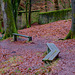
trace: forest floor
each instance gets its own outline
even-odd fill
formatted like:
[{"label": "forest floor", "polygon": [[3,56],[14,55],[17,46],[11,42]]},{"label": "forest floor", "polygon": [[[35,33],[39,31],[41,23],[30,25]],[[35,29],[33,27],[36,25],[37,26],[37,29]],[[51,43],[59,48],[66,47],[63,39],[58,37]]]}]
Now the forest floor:
[{"label": "forest floor", "polygon": [[[30,27],[32,28],[28,28],[24,29],[18,31],[18,33],[25,35],[32,36],[32,38],[33,38],[31,42],[27,42],[27,39],[23,37],[18,38],[18,41],[14,42],[13,39],[14,38],[5,39],[7,40],[0,41],[0,75],[75,75],[75,39],[62,40],[58,40],[58,39],[63,38],[67,35],[70,29],[71,25],[71,20],[61,20],[59,21],[53,22],[48,24],[40,25],[39,25],[35,23]],[[48,42],[49,43],[53,43],[58,47],[60,51],[59,58],[55,60],[51,63],[50,64],[46,64],[41,60],[45,57],[47,49],[46,43]]]}]

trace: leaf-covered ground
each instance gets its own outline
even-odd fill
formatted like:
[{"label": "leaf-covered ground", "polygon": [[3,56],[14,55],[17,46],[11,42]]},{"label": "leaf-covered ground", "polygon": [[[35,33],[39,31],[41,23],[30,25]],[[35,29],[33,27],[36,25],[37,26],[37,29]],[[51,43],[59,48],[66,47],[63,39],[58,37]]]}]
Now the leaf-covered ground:
[{"label": "leaf-covered ground", "polygon": [[[59,21],[47,24],[41,25],[36,24],[36,23],[32,25],[32,27],[31,28],[23,29],[18,31],[19,33],[25,35],[32,36],[33,40],[30,42],[27,41],[27,38],[21,37],[18,38],[18,41],[14,42],[13,39],[14,38],[5,39],[7,40],[0,41],[0,74],[3,75],[75,75],[75,39],[63,40],[59,40],[57,39],[63,38],[67,35],[70,29],[71,25],[71,20],[62,20],[60,21]],[[49,64],[45,64],[42,60],[46,54],[47,48],[46,44],[47,42],[52,43],[53,43],[58,47],[60,51],[59,58],[51,63]]]}]

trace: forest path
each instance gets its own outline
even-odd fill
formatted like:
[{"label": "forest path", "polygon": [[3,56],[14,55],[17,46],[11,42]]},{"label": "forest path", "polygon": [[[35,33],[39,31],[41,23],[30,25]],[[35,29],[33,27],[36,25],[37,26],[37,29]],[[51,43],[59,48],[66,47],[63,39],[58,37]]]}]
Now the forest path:
[{"label": "forest path", "polygon": [[[44,68],[44,63],[42,62],[43,56],[44,58],[43,53],[48,50],[47,49],[46,43],[48,42],[49,43],[53,43],[58,47],[60,51],[58,63],[56,64],[57,65],[52,67],[51,65],[51,70],[50,75],[75,75],[75,39],[63,40],[64,41],[60,40],[57,39],[61,38],[64,38],[68,33],[70,29],[71,25],[71,20],[62,20],[60,21],[59,21],[47,24],[42,25],[38,25],[34,26],[34,25],[30,28],[23,29],[18,31],[20,34],[31,36],[32,36],[33,40],[30,42],[25,41],[27,40],[27,39],[23,37],[19,38],[18,37],[18,41],[14,42],[12,38],[7,39],[2,41],[0,41],[0,58],[1,58],[0,61],[2,64],[2,60],[3,62],[5,61],[9,59],[9,57],[16,56],[22,56],[23,60],[23,62],[18,65],[17,68],[18,66],[20,71],[22,70],[21,74],[26,75],[26,74],[30,74],[31,75],[36,73],[34,72],[38,71],[36,70],[40,68],[40,66],[43,66]],[[5,57],[1,57],[3,55],[1,54],[6,54],[6,60],[3,58]],[[29,70],[28,72],[28,68],[31,68],[30,72]],[[48,73],[45,73],[45,75],[48,75]],[[42,75],[42,73],[38,74],[41,75]],[[2,68],[1,64],[0,65],[1,67],[0,68]],[[14,68],[15,70],[16,68],[16,67]],[[10,72],[9,73],[10,75]]]}]

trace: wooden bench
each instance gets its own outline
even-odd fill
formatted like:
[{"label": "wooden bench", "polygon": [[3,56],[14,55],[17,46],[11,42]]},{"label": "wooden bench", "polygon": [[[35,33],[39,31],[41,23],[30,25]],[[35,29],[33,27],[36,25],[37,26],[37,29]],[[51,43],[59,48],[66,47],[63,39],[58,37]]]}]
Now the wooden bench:
[{"label": "wooden bench", "polygon": [[47,49],[48,54],[44,57],[42,61],[53,61],[58,55],[60,51],[59,50],[56,46],[55,44],[51,43],[47,43],[48,51]]},{"label": "wooden bench", "polygon": [[28,36],[15,33],[13,33],[13,40],[16,41],[17,41],[17,36],[20,36],[28,38],[28,41],[32,41],[32,37]]}]

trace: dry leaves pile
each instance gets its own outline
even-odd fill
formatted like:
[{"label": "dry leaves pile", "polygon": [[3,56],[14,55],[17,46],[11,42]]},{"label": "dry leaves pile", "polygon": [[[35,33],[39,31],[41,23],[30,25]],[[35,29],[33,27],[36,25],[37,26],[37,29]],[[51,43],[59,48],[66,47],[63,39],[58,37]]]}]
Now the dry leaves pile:
[{"label": "dry leaves pile", "polygon": [[[57,40],[60,38],[64,38],[68,33],[70,29],[71,25],[71,20],[63,20],[59,21],[47,24],[42,25],[38,25],[38,23],[35,27],[35,24],[30,28],[25,29],[17,31],[21,34],[25,35],[32,36],[33,40],[34,41],[28,42],[26,38],[22,37],[18,38],[18,41],[14,42],[12,38],[7,39],[2,41],[0,41],[0,74],[3,75],[75,75],[75,39],[71,39],[62,41],[63,40]],[[42,63],[42,59],[44,58],[44,52],[47,51],[47,47],[46,44],[47,42],[52,43],[54,43],[59,49],[60,50],[59,59],[58,59],[50,64],[45,65],[43,61]]]}]

